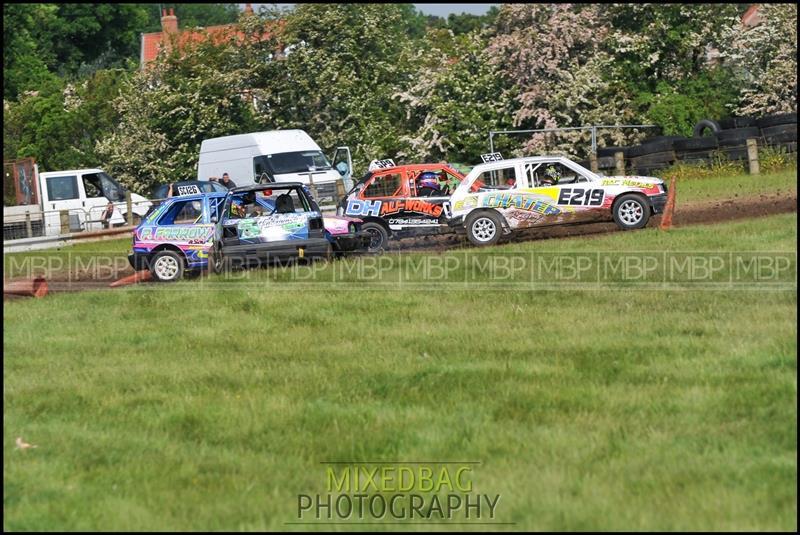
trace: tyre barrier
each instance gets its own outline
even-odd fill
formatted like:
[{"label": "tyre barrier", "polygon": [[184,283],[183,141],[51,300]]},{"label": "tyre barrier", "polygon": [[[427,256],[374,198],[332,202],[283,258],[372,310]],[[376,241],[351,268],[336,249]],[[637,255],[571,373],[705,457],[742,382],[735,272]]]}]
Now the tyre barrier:
[{"label": "tyre barrier", "polygon": [[[694,126],[694,136],[690,138],[679,136],[657,136],[644,141],[640,145],[629,147],[605,147],[597,149],[597,168],[604,171],[616,170],[615,153],[623,152],[626,165],[633,174],[648,174],[678,163],[686,163],[691,165],[710,164],[722,157],[734,161],[748,161],[747,139],[756,139],[759,147],[770,146],[791,153],[797,153],[797,132],[796,113],[782,113],[759,118],[749,117],[729,117],[718,122],[710,119],[702,119]],[[589,167],[587,160],[585,167]]]},{"label": "tyre barrier", "polygon": [[706,151],[718,149],[719,144],[716,136],[707,136],[705,137],[699,137],[687,138],[675,141],[674,145],[674,149],[679,152],[700,151]]},{"label": "tyre barrier", "polygon": [[797,123],[790,124],[784,124],[767,127],[761,129],[762,136],[768,144],[789,143],[796,143],[797,139]]},{"label": "tyre barrier", "polygon": [[754,117],[730,117],[723,119],[719,120],[718,123],[723,130],[734,129],[748,127],[757,127],[757,119]]},{"label": "tyre barrier", "polygon": [[723,130],[717,133],[716,136],[720,147],[727,147],[745,145],[747,139],[753,138],[760,139],[761,135],[760,129],[756,127],[744,127],[727,130]]},{"label": "tyre barrier", "polygon": [[604,147],[597,149],[597,155],[598,159],[605,157],[609,157],[613,159],[618,151],[623,153],[623,157],[628,158],[629,154],[630,147]]},{"label": "tyre barrier", "polygon": [[797,113],[784,113],[782,114],[777,114],[763,117],[756,121],[758,127],[762,129],[785,124],[797,124]]}]

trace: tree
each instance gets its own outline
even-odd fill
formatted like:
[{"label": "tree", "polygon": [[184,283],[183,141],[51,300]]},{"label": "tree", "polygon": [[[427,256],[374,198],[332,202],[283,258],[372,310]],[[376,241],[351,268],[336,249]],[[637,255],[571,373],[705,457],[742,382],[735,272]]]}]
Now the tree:
[{"label": "tree", "polygon": [[264,129],[302,128],[327,149],[345,143],[352,147],[356,167],[365,167],[368,161],[381,157],[390,157],[406,149],[398,140],[397,131],[404,114],[403,106],[392,97],[395,89],[411,79],[413,42],[409,36],[409,15],[413,9],[411,5],[383,4],[298,4],[292,12],[286,15],[283,39],[289,50],[283,59],[266,64],[258,89],[260,123]]},{"label": "tree", "polygon": [[[534,129],[582,126],[601,123],[618,124],[629,119],[629,97],[621,81],[605,77],[613,58],[602,48],[609,31],[601,14],[601,8],[594,5],[551,4],[504,4],[497,17],[496,34],[489,44],[488,53],[508,82],[517,86],[518,94],[513,126]],[[577,156],[581,151],[581,142],[588,142],[587,134],[571,132],[560,136],[554,141],[552,136],[539,133],[530,137],[521,152],[528,153],[549,150],[558,150]]]},{"label": "tree", "polygon": [[463,162],[474,162],[479,154],[486,151],[488,131],[512,122],[513,90],[505,84],[496,67],[491,64],[485,51],[487,38],[476,31],[456,37],[450,30],[429,30],[427,39],[420,50],[426,61],[421,61],[411,86],[395,93],[395,97],[406,105],[406,131],[400,139],[410,147],[406,156],[412,161],[444,160]]},{"label": "tree", "polygon": [[735,106],[731,106],[737,115],[758,115],[783,112],[797,112],[797,4],[761,4],[758,9],[761,23],[750,29],[738,24],[729,28],[726,43],[727,60],[734,69],[741,88]]},{"label": "tree", "polygon": [[54,76],[47,68],[55,61],[46,46],[42,46],[41,31],[42,26],[47,26],[56,16],[57,6],[44,4],[3,4],[4,22],[4,45],[3,49],[4,61],[4,98],[14,99],[23,91],[36,89],[40,86],[53,80]]},{"label": "tree", "polygon": [[40,86],[40,90],[23,95],[18,102],[7,102],[4,117],[4,158],[35,157],[42,171],[97,166],[96,142],[111,131],[117,119],[112,103],[118,94],[126,75],[120,70],[102,70],[95,73],[85,81],[75,84],[56,79],[47,84]]},{"label": "tree", "polygon": [[195,177],[200,146],[203,139],[256,130],[252,111],[251,84],[256,78],[253,63],[265,63],[254,58],[275,46],[274,40],[263,42],[252,38],[255,33],[261,34],[265,30],[256,17],[250,17],[257,22],[246,29],[246,37],[243,42],[232,29],[219,43],[206,40],[194,45],[188,44],[179,49],[174,42],[170,52],[164,50],[150,67],[133,75],[114,104],[120,122],[112,134],[98,142],[97,149],[106,169],[134,191],[145,191],[153,185]]}]

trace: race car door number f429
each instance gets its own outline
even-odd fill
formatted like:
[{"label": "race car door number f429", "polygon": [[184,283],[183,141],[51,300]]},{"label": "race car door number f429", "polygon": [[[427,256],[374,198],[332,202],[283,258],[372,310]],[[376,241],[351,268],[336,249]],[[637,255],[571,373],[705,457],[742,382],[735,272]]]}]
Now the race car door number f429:
[{"label": "race car door number f429", "polygon": [[604,196],[604,189],[567,188],[563,188],[560,192],[558,200],[558,204],[563,205],[596,206],[602,205]]}]

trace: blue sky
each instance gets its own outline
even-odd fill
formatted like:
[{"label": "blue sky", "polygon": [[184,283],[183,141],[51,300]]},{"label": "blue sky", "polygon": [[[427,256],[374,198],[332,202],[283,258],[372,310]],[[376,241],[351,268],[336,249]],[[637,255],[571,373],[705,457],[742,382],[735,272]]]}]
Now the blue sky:
[{"label": "blue sky", "polygon": [[[424,14],[446,17],[452,13],[468,13],[478,15],[484,14],[489,10],[491,6],[498,6],[501,4],[473,4],[457,3],[449,4],[422,3],[413,5]],[[289,7],[294,6],[294,4],[277,4],[278,7]],[[253,4],[256,11],[261,4]]]}]

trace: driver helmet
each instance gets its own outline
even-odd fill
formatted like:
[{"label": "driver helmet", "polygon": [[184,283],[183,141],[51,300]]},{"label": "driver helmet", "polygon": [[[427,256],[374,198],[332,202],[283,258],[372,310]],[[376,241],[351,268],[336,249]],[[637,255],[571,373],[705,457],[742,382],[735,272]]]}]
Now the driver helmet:
[{"label": "driver helmet", "polygon": [[417,179],[417,188],[429,188],[433,190],[440,191],[440,186],[437,174],[432,172],[425,172],[421,173]]},{"label": "driver helmet", "polygon": [[550,164],[545,171],[543,182],[554,185],[559,183],[560,178],[560,173],[558,169],[554,166]]},{"label": "driver helmet", "polygon": [[240,197],[234,197],[231,202],[230,210],[232,217],[240,217],[244,216],[245,212],[244,203]]}]

